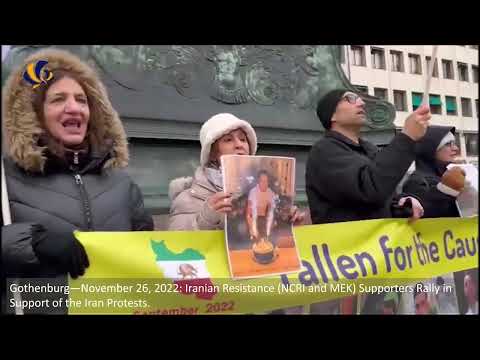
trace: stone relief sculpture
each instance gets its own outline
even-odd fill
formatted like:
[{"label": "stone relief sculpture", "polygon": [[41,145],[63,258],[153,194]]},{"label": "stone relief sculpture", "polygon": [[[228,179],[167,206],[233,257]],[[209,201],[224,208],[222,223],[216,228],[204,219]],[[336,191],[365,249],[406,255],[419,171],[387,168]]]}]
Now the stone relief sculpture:
[{"label": "stone relief sculpture", "polygon": [[[322,45],[285,46],[277,45],[209,45],[204,46],[168,45],[136,45],[132,46],[118,45],[63,45],[54,47],[64,48],[73,52],[86,60],[114,83],[130,91],[152,91],[161,92],[171,89],[184,98],[199,101],[210,101],[233,105],[238,105],[250,103],[260,106],[280,106],[289,111],[308,111],[314,116],[314,109],[319,98],[330,89],[341,86],[355,90],[344,75],[334,46]],[[395,112],[392,105],[379,99],[365,95],[369,117],[368,125],[372,128],[383,128],[392,125]],[[4,63],[7,67],[11,67],[37,49],[54,45],[21,45],[12,47]]]},{"label": "stone relief sculpture", "polygon": [[212,97],[222,102],[230,104],[237,104],[246,103],[248,100],[248,93],[240,66],[245,66],[245,62],[239,49],[235,46],[229,49],[213,46],[213,48],[208,59],[215,64],[214,89]]},{"label": "stone relief sculpture", "polygon": [[272,72],[270,68],[261,61],[260,61],[250,66],[247,72],[245,80],[245,84],[248,90],[248,93],[252,100],[258,104],[267,106],[269,105],[273,105],[280,96],[280,92],[279,85],[272,80]]},{"label": "stone relief sculpture", "polygon": [[204,54],[195,48],[190,46],[172,46],[170,51],[164,53],[165,63],[167,66],[165,68],[168,72],[166,85],[173,86],[179,95],[192,99],[200,97],[204,88],[204,84],[202,68],[204,68],[205,58]]},{"label": "stone relief sculpture", "polygon": [[334,60],[332,52],[325,46],[315,46],[307,45],[301,47],[301,52],[296,58],[296,63],[299,68],[297,72],[297,86],[295,94],[295,102],[296,106],[302,109],[315,108],[317,102],[320,97],[331,89],[342,86],[342,82],[333,70],[334,66]]}]

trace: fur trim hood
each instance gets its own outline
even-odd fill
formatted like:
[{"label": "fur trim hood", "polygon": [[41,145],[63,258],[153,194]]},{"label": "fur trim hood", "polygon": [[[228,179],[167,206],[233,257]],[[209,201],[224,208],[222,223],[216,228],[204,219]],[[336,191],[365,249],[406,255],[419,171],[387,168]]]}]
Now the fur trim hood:
[{"label": "fur trim hood", "polygon": [[193,182],[193,178],[191,177],[182,177],[174,179],[170,182],[169,187],[169,199],[173,201],[179,194],[185,190],[190,188],[191,187]]},{"label": "fur trim hood", "polygon": [[104,168],[111,167],[124,167],[128,165],[129,156],[127,138],[123,125],[117,113],[113,108],[105,88],[95,70],[74,55],[66,51],[55,49],[45,49],[37,52],[26,58],[21,65],[12,72],[6,82],[2,92],[2,123],[6,153],[15,163],[26,171],[43,172],[47,158],[45,154],[46,147],[38,144],[39,138],[46,132],[33,107],[33,95],[35,90],[23,78],[23,74],[28,63],[44,60],[48,61],[47,68],[52,71],[59,69],[75,74],[85,91],[89,101],[90,112],[89,129],[87,134],[89,142],[92,146],[101,147],[113,142],[112,158],[105,163]]},{"label": "fur trim hood", "polygon": [[203,199],[208,194],[217,192],[212,183],[208,180],[203,167],[198,167],[195,171],[193,177],[180,177],[172,180],[169,185],[169,197],[171,201],[175,200],[184,190],[191,189],[191,195],[198,198]]}]

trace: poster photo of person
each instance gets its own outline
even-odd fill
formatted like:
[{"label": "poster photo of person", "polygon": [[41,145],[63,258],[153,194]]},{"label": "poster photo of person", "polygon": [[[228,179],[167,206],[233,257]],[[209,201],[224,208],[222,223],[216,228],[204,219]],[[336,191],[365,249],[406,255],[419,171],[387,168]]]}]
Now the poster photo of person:
[{"label": "poster photo of person", "polygon": [[393,291],[388,292],[384,292],[377,294],[369,294],[368,303],[366,297],[367,296],[363,296],[361,302],[361,309],[360,314],[375,315],[396,315],[400,313],[400,309],[401,293]]},{"label": "poster photo of person", "polygon": [[478,268],[477,268],[456,272],[454,275],[456,288],[458,301],[459,309],[460,314],[465,315],[474,315],[478,314]]},{"label": "poster photo of person", "polygon": [[438,307],[438,315],[459,315],[459,307],[457,298],[456,289],[453,273],[449,273],[434,278],[436,286],[435,295],[436,302]]},{"label": "poster photo of person", "polygon": [[413,295],[413,300],[414,314],[419,315],[427,315],[431,314],[442,315],[452,315],[459,314],[459,306],[456,293],[458,289],[455,284],[453,273],[449,273],[429,279],[421,281],[415,284]]},{"label": "poster photo of person", "polygon": [[413,294],[414,306],[415,315],[433,315],[438,314],[438,307],[434,294],[428,287],[430,280],[425,281],[419,282],[415,285]]},{"label": "poster photo of person", "polygon": [[405,285],[408,290],[395,293],[394,292],[386,294],[378,303],[378,314],[420,315],[459,315],[459,310],[456,289],[453,273],[448,273],[428,279],[419,279],[412,283]]},{"label": "poster photo of person", "polygon": [[233,278],[252,278],[280,274],[292,273],[300,270],[301,265],[297,247],[295,243],[292,225],[289,219],[294,204],[295,192],[295,159],[283,157],[226,155],[221,158],[224,180],[224,191],[232,194],[232,211],[226,216],[225,225],[226,245],[228,252],[230,271]]}]

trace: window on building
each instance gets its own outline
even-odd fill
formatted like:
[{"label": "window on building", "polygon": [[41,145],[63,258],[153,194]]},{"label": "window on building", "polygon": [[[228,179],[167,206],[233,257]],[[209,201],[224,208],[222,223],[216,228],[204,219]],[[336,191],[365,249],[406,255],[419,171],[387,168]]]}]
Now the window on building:
[{"label": "window on building", "polygon": [[405,91],[397,90],[393,90],[394,104],[397,112],[398,111],[407,111],[406,93]]},{"label": "window on building", "polygon": [[459,78],[460,81],[469,81],[468,73],[468,69],[467,64],[459,62],[457,62],[457,63]]},{"label": "window on building", "polygon": [[385,62],[385,53],[384,49],[371,47],[372,65],[373,69],[386,69]]},{"label": "window on building", "polygon": [[413,111],[414,111],[421,105],[423,98],[423,93],[412,92],[412,103]]},{"label": "window on building", "polygon": [[354,85],[354,86],[357,90],[359,94],[363,94],[368,95],[368,87],[366,86],[358,85]]},{"label": "window on building", "polygon": [[455,142],[460,152],[461,146],[460,135],[457,131],[454,135],[455,137]]},{"label": "window on building", "polygon": [[478,134],[474,133],[465,133],[465,139],[467,156],[478,156]]},{"label": "window on building", "polygon": [[472,75],[473,81],[474,83],[478,83],[478,66],[472,65]]},{"label": "window on building", "polygon": [[441,100],[440,95],[438,95],[430,94],[429,97],[430,109],[432,114],[442,114],[442,104]]},{"label": "window on building", "polygon": [[[435,59],[435,63],[434,65],[432,77],[438,77],[438,59]],[[431,64],[430,66],[431,61],[431,57],[427,56],[426,59],[427,75],[430,74]]]},{"label": "window on building", "polygon": [[388,93],[387,89],[383,88],[374,88],[374,96],[384,100],[388,101]]},{"label": "window on building", "polygon": [[403,53],[399,51],[390,50],[392,51],[390,51],[392,63],[392,71],[400,72],[404,72],[403,55]]},{"label": "window on building", "polygon": [[479,117],[479,99],[475,99],[476,114],[477,120]]},{"label": "window on building", "polygon": [[461,98],[462,116],[466,117],[470,117],[472,116],[472,112],[471,101],[469,98]]},{"label": "window on building", "polygon": [[366,66],[365,55],[364,46],[362,46],[352,45],[351,47],[353,58],[353,65],[360,66]]},{"label": "window on building", "polygon": [[419,55],[415,54],[409,54],[408,57],[409,57],[410,73],[413,74],[422,74],[421,59]]},{"label": "window on building", "polygon": [[454,116],[458,115],[457,108],[456,97],[450,96],[446,96],[446,111],[447,115],[451,115]]},{"label": "window on building", "polygon": [[447,60],[443,59],[442,62],[443,73],[443,77],[446,79],[454,79],[453,64],[454,63],[450,60]]},{"label": "window on building", "polygon": [[[432,114],[442,114],[442,104],[441,100],[440,95],[429,94],[429,101],[430,109]],[[412,106],[414,112],[422,103],[423,99],[423,93],[412,92]]]}]

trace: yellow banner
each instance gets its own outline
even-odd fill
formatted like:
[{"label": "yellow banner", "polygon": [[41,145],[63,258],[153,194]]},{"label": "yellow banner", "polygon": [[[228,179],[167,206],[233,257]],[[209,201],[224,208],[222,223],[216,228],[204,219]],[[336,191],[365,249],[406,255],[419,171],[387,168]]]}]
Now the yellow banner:
[{"label": "yellow banner", "polygon": [[420,220],[411,225],[404,219],[385,219],[296,227],[294,232],[303,268],[297,273],[260,279],[232,280],[230,276],[223,231],[167,232],[76,232],[76,237],[84,244],[91,264],[85,275],[76,280],[70,279],[70,297],[68,304],[70,314],[198,314],[256,313],[277,309],[320,302],[354,294],[369,294],[382,291],[396,285],[409,284],[443,274],[478,267],[478,217],[466,219],[454,218]]}]

